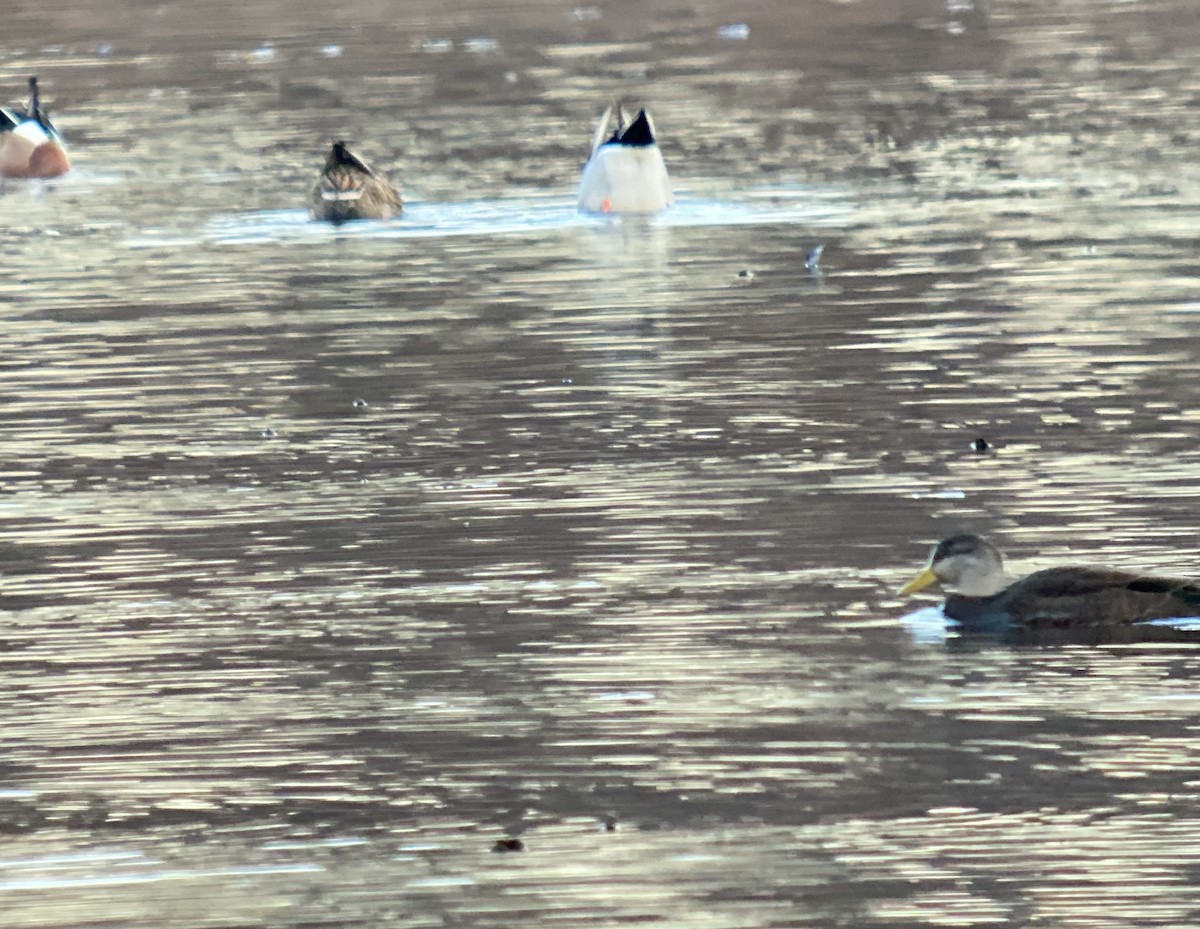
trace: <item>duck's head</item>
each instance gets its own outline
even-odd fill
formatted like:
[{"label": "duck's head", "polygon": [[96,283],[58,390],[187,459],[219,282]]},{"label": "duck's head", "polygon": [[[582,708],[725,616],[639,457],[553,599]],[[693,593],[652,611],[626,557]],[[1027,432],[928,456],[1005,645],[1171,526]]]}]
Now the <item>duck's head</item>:
[{"label": "duck's head", "polygon": [[989,597],[999,592],[1006,586],[1002,557],[998,550],[983,538],[973,534],[961,533],[941,540],[933,549],[927,567],[900,589],[900,595],[908,595],[937,583],[949,590],[968,597]]}]

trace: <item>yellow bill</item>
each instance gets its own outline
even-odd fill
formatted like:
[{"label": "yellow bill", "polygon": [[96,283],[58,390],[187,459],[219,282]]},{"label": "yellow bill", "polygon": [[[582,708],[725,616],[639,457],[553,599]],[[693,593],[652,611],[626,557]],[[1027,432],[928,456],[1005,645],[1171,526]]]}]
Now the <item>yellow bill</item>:
[{"label": "yellow bill", "polygon": [[931,568],[927,567],[902,587],[899,592],[899,595],[906,595],[914,593],[938,582],[938,578]]}]

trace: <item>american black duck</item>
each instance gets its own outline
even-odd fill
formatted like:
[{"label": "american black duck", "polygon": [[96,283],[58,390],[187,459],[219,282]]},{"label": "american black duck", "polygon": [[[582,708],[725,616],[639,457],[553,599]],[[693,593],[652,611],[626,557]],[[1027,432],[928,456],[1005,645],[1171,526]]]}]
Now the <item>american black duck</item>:
[{"label": "american black duck", "polygon": [[948,592],[943,611],[948,618],[958,621],[966,632],[1002,634],[1017,632],[1040,633],[1075,633],[1061,638],[1115,641],[1179,638],[1174,629],[1159,625],[1145,626],[1151,620],[1200,617],[1200,584],[1190,579],[1155,576],[1097,567],[1065,566],[1038,571],[1011,583],[1006,580],[1001,553],[981,536],[963,533],[944,538],[934,548],[927,566],[899,591],[906,596],[938,583]]}]

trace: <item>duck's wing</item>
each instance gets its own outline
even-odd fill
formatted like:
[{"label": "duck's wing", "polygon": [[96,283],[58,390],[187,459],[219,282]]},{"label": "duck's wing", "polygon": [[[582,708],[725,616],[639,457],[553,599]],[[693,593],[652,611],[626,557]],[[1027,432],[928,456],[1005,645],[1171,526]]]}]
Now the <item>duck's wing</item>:
[{"label": "duck's wing", "polygon": [[1100,568],[1080,567],[1060,567],[1037,572],[1015,583],[1000,595],[1005,609],[1019,623],[1027,625],[1119,625],[1154,619],[1200,615],[1200,585],[1189,579],[1152,576]]},{"label": "duck's wing", "polygon": [[14,110],[0,106],[0,131],[11,131],[22,121],[22,117]]}]

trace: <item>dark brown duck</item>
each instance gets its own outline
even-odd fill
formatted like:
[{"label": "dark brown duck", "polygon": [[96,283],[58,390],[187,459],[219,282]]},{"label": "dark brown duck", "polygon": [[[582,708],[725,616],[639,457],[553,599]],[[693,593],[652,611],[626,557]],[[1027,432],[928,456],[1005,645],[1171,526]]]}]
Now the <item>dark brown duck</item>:
[{"label": "dark brown duck", "polygon": [[1014,629],[1071,630],[1128,628],[1152,620],[1200,616],[1200,585],[1190,579],[1155,576],[1095,567],[1067,566],[1045,569],[1008,584],[1005,578],[1001,553],[986,540],[974,534],[959,534],[941,540],[934,548],[927,567],[901,589],[901,595],[907,595],[938,583],[948,592],[944,608],[946,617],[959,621],[968,631],[1001,632]]},{"label": "dark brown duck", "polygon": [[403,209],[403,202],[399,193],[383,174],[376,172],[341,140],[334,142],[321,173],[310,194],[309,213],[316,220],[338,223],[354,220],[391,218],[400,215]]}]

